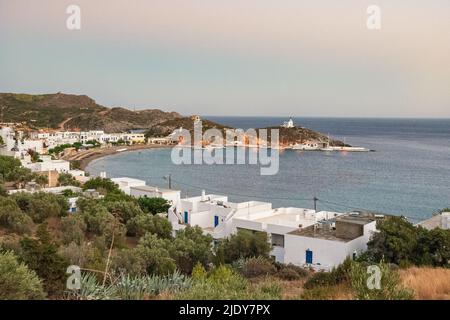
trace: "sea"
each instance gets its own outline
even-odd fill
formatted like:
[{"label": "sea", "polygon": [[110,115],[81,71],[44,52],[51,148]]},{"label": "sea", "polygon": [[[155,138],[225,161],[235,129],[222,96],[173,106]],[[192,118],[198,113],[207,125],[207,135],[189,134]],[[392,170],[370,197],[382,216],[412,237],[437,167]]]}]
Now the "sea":
[{"label": "sea", "polygon": [[[317,210],[344,212],[359,210],[406,216],[413,224],[430,217],[439,210],[450,206],[450,119],[403,119],[335,118],[293,118],[296,125],[309,128],[352,145],[371,149],[375,152],[348,153],[338,152],[316,152],[285,150],[280,153],[278,174],[274,175],[260,175],[260,166],[247,164],[235,165],[178,165],[171,162],[171,148],[152,149],[126,152],[97,159],[90,163],[86,170],[94,176],[104,172],[110,177],[126,176],[146,180],[149,185],[167,187],[170,174],[172,187],[182,191],[182,197],[200,195],[203,189],[208,193],[228,195],[230,201],[245,201],[252,200],[272,202],[273,207],[291,207],[314,208],[314,197]],[[237,128],[247,129],[280,125],[287,118],[275,117],[223,117],[211,116],[204,118]]]}]

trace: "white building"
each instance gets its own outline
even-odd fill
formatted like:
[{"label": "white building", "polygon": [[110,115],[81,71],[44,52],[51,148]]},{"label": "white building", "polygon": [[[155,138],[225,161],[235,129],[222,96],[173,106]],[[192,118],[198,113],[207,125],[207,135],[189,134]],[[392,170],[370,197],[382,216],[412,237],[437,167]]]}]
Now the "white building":
[{"label": "white building", "polygon": [[281,126],[281,127],[288,128],[294,128],[295,126],[292,118],[288,118],[290,119],[288,121],[284,121],[284,122]]},{"label": "white building", "polygon": [[142,186],[130,186],[130,195],[139,198],[139,197],[160,198],[166,199],[170,204],[175,205],[180,201],[180,197],[181,191],[179,190],[168,189],[151,186],[144,185]]},{"label": "white building", "polygon": [[295,230],[306,228],[318,222],[336,218],[343,213],[324,211],[317,212],[311,209],[297,208],[289,207],[291,208],[278,208],[265,211],[255,212],[252,214],[241,214],[234,217],[233,220],[234,232],[238,229],[267,232],[272,245],[272,250],[271,254],[277,262],[285,263],[285,240],[286,234]]},{"label": "white building", "polygon": [[341,213],[324,211],[318,212],[309,209],[297,208],[281,208],[273,209],[272,204],[268,202],[252,201],[236,203],[237,202],[229,202],[227,196],[217,195],[211,194],[207,195],[203,191],[201,196],[181,199],[178,204],[170,209],[168,217],[172,225],[174,232],[184,228],[188,225],[201,227],[206,234],[210,234],[215,239],[220,239],[228,237],[240,230],[246,230],[263,232],[267,233],[271,242],[273,248],[271,254],[277,262],[285,262],[285,250],[284,246],[286,233],[313,225],[320,221],[334,218],[342,214]]},{"label": "white building", "polygon": [[355,215],[350,214],[338,217],[334,219],[318,223],[308,227],[289,232],[285,236],[285,249],[284,262],[302,266],[309,266],[319,270],[323,270],[328,271],[342,263],[348,257],[354,257],[367,250],[367,244],[376,229],[376,221],[374,217]]},{"label": "white building", "polygon": [[428,230],[431,230],[436,228],[440,228],[446,230],[450,229],[450,212],[441,212],[443,213],[434,216],[417,224],[417,225],[422,227]]},{"label": "white building", "polygon": [[41,159],[42,162],[31,162],[28,160],[24,160],[22,161],[22,165],[26,168],[28,168],[34,172],[51,171],[56,171],[59,173],[68,173],[70,170],[70,162],[65,160],[51,160],[51,158],[47,156],[42,156]]},{"label": "white building", "polygon": [[120,187],[118,188],[129,196],[131,192],[130,187],[146,186],[146,181],[133,178],[125,177],[121,177],[119,178],[112,178],[110,179]]}]

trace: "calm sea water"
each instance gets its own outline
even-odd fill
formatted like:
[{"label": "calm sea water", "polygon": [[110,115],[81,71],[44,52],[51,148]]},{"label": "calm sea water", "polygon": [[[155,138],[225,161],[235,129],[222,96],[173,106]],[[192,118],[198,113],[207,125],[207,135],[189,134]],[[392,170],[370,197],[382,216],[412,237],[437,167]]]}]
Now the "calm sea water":
[{"label": "calm sea water", "polygon": [[[124,153],[95,160],[89,166],[87,170],[96,175],[105,170],[109,177],[127,176],[143,179],[152,185],[167,186],[167,181],[162,177],[171,173],[174,187],[182,190],[182,195],[199,195],[204,188],[208,192],[229,195],[231,200],[242,201],[250,199],[271,201],[275,207],[282,206],[313,207],[313,196],[319,198],[318,209],[341,211],[348,211],[352,209],[365,209],[385,213],[407,216],[414,222],[424,219],[440,208],[450,207],[450,119],[435,120],[427,119],[362,119],[340,118],[294,118],[295,123],[324,133],[353,145],[366,147],[377,151],[368,153],[328,153],[287,150],[281,153],[279,174],[272,176],[260,176],[260,167],[253,165],[173,165],[170,158],[171,149],[156,149]],[[277,125],[283,122],[284,118],[229,117],[205,117],[212,120],[235,127],[246,129]]]}]

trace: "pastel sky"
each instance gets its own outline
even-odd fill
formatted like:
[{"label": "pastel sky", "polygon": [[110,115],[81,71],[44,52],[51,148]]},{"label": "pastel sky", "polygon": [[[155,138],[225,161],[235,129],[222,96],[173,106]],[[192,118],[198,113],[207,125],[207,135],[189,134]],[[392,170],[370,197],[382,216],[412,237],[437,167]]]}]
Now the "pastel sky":
[{"label": "pastel sky", "polygon": [[[450,0],[442,0],[220,0],[0,0],[0,92],[45,93],[62,92],[89,95],[102,105],[173,110],[184,114],[270,116],[432,117],[450,117]],[[66,9],[71,3],[81,6],[81,31],[71,31],[66,28]],[[367,6],[375,4],[381,8],[381,30],[371,31],[366,28]]]}]

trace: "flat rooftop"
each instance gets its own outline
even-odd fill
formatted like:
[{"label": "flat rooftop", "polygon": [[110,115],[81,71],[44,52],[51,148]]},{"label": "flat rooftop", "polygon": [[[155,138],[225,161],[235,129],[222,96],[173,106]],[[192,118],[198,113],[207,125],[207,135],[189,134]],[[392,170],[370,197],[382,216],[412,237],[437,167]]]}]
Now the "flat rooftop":
[{"label": "flat rooftop", "polygon": [[331,224],[332,221],[341,222],[345,222],[360,225],[364,225],[375,221],[375,219],[366,217],[341,216],[334,219],[312,225],[305,228],[295,230],[288,233],[288,234],[307,237],[328,240],[333,241],[348,242],[354,240],[360,236],[349,237],[344,238],[338,236],[336,228],[333,228]]},{"label": "flat rooftop", "polygon": [[180,192],[179,190],[169,189],[152,186],[148,186],[147,185],[143,186],[131,186],[130,189],[142,191],[147,192],[162,192],[167,193],[171,192],[175,193]]},{"label": "flat rooftop", "polygon": [[441,215],[436,215],[426,220],[419,222],[417,225],[422,227],[428,230],[431,230],[437,228],[442,228],[442,219],[443,215],[439,214]]},{"label": "flat rooftop", "polygon": [[145,181],[143,180],[133,178],[125,177],[120,177],[118,178],[112,178],[110,179],[114,182],[127,182],[140,183],[145,183]]}]

